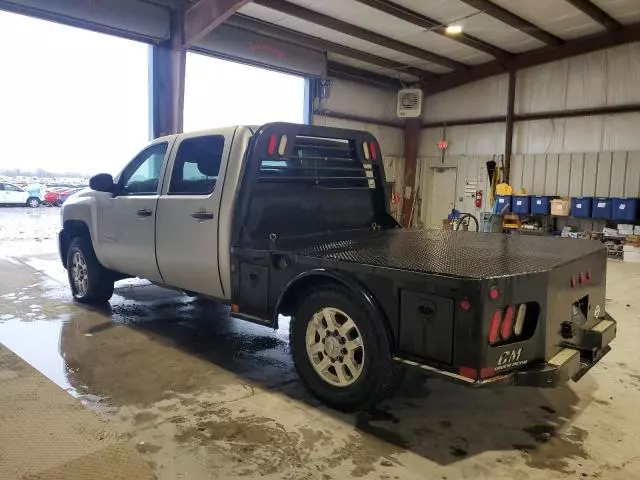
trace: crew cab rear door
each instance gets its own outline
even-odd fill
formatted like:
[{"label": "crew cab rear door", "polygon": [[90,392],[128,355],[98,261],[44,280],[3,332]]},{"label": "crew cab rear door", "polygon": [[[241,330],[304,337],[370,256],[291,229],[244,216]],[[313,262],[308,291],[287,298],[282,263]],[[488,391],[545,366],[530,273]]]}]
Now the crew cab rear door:
[{"label": "crew cab rear door", "polygon": [[221,299],[225,298],[220,277],[218,257],[218,237],[220,202],[227,163],[235,131],[234,127],[181,135],[173,148],[158,205],[158,214],[156,222],[156,254],[158,264],[164,283],[171,286]]}]

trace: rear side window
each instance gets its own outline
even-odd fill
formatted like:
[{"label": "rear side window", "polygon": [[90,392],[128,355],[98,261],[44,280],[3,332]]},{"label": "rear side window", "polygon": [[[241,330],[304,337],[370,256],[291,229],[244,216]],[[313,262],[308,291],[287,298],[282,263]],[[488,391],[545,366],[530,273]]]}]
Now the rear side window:
[{"label": "rear side window", "polygon": [[218,178],[224,148],[225,138],[221,135],[213,135],[187,139],[180,143],[174,164],[168,193],[175,195],[208,195],[214,191]]}]

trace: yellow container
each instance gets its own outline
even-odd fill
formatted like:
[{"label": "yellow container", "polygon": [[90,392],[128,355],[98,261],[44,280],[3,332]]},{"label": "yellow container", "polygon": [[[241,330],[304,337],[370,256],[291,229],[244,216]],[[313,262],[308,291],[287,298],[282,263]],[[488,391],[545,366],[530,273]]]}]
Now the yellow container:
[{"label": "yellow container", "polygon": [[569,216],[570,212],[570,199],[552,199],[551,202],[551,215],[556,216]]}]

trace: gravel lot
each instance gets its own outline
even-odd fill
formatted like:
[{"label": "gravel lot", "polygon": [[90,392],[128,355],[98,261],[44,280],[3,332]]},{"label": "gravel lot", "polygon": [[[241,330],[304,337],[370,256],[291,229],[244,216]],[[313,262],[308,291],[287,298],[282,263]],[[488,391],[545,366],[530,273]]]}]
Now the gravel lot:
[{"label": "gravel lot", "polygon": [[34,209],[19,207],[0,207],[0,256],[23,256],[54,252],[57,251],[57,236],[60,224],[60,209],[56,207],[48,207],[43,206]]}]

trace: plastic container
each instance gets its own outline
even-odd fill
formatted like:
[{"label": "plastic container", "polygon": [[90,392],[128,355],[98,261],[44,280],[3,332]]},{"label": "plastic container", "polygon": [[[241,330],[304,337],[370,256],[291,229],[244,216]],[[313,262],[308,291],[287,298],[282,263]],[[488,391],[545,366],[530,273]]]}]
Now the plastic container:
[{"label": "plastic container", "polygon": [[612,213],[612,199],[604,197],[597,197],[593,199],[592,217],[598,219],[604,219],[608,220],[611,219]]},{"label": "plastic container", "polygon": [[512,212],[518,214],[529,214],[531,209],[530,210],[531,196],[524,196],[518,195],[520,196],[512,196]]},{"label": "plastic container", "polygon": [[618,221],[625,221],[633,223],[638,219],[638,214],[639,210],[638,206],[639,202],[639,198],[612,198],[612,212],[611,219]]},{"label": "plastic container", "polygon": [[511,208],[512,196],[506,196],[496,195],[495,199],[494,210],[497,213],[501,213],[510,212]]},{"label": "plastic container", "polygon": [[593,197],[571,197],[571,212],[572,216],[580,218],[591,218],[592,214]]},{"label": "plastic container", "polygon": [[548,215],[550,212],[550,204],[551,198],[548,196],[531,196],[531,214]]},{"label": "plastic container", "polygon": [[567,199],[554,199],[550,201],[551,209],[551,215],[556,216],[569,216],[571,209],[571,202]]}]

